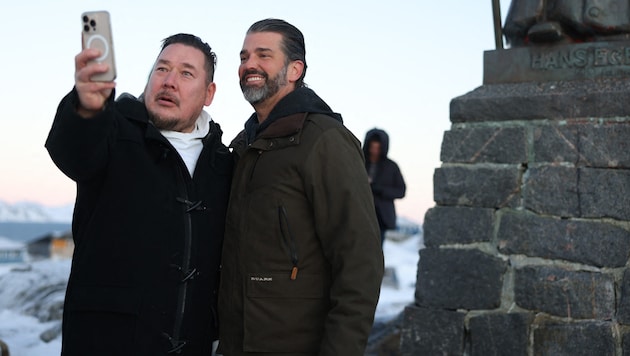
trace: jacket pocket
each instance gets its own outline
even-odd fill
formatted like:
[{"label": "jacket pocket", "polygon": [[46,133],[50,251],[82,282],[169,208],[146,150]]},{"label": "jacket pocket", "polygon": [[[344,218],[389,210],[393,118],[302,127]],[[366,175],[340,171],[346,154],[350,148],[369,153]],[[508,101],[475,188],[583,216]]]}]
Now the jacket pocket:
[{"label": "jacket pocket", "polygon": [[63,324],[63,344],[64,354],[73,355],[135,355],[139,354],[137,347],[140,299],[135,288],[80,286],[74,286],[66,296]]},{"label": "jacket pocket", "polygon": [[289,251],[289,255],[292,266],[290,274],[291,281],[297,278],[299,258],[298,253],[296,241],[290,226],[286,209],[282,204],[278,208],[278,212],[280,235],[282,239],[282,244],[285,249]]},{"label": "jacket pocket", "polygon": [[109,312],[138,315],[140,306],[140,297],[137,288],[110,286],[89,286],[75,285],[67,292],[65,307],[70,311],[84,311]]},{"label": "jacket pocket", "polygon": [[303,274],[298,278],[292,281],[287,273],[262,273],[248,275],[246,283],[246,293],[244,307],[244,352],[282,352],[311,353],[319,349],[324,328],[324,324],[329,306],[328,290],[323,276]]}]

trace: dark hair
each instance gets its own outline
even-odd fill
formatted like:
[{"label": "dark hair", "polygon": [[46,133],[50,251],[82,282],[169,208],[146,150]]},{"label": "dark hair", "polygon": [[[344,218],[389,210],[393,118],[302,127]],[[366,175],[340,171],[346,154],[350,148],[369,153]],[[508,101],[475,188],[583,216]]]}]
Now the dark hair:
[{"label": "dark hair", "polygon": [[199,37],[190,34],[180,33],[178,34],[172,35],[166,38],[162,42],[162,47],[160,53],[168,46],[174,44],[181,44],[193,47],[199,50],[204,54],[205,60],[205,69],[207,74],[206,83],[208,86],[213,80],[215,67],[217,60],[216,55],[208,44],[202,41]]},{"label": "dark hair", "polygon": [[306,73],[307,65],[305,57],[305,44],[304,37],[301,31],[294,26],[283,20],[279,19],[265,19],[257,22],[250,26],[247,33],[272,32],[282,35],[282,45],[281,47],[287,59],[287,64],[291,61],[298,60],[302,61],[304,65],[303,73],[296,83],[296,88],[305,86],[304,79]]}]

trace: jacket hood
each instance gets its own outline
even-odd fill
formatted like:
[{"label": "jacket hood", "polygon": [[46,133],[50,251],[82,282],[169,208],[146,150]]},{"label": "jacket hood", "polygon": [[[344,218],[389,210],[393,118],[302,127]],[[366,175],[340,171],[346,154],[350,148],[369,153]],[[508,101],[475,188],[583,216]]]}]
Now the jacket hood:
[{"label": "jacket hood", "polygon": [[387,158],[389,146],[389,137],[387,133],[381,129],[375,128],[368,131],[365,138],[363,146],[363,151],[367,160],[369,156],[369,141],[377,141],[381,143],[381,158]]},{"label": "jacket hood", "polygon": [[274,122],[281,118],[300,113],[317,113],[327,115],[343,123],[341,114],[333,112],[331,108],[312,90],[306,87],[302,87],[294,90],[279,101],[277,105],[273,108],[268,117],[264,122],[259,124],[256,112],[245,122],[245,127],[247,142],[252,143],[257,136]]}]

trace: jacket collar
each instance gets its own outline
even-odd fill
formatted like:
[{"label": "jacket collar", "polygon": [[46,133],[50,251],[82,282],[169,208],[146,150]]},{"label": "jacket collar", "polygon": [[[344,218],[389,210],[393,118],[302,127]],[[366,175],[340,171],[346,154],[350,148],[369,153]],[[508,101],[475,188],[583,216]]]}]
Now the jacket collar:
[{"label": "jacket collar", "polygon": [[231,143],[229,148],[233,148],[236,153],[240,155],[249,147],[254,149],[268,151],[296,145],[300,144],[302,130],[309,113],[296,113],[276,120],[272,123],[250,144],[247,143],[246,134],[245,130],[241,131]]},{"label": "jacket collar", "polygon": [[341,122],[343,122],[340,114],[333,112],[329,106],[312,90],[306,87],[302,87],[294,90],[281,99],[271,111],[265,121],[259,123],[257,113],[252,114],[245,124],[246,143],[251,144],[260,136],[266,132],[276,121],[283,120],[287,117],[295,114],[316,113],[324,114],[332,117]]},{"label": "jacket collar", "polygon": [[300,143],[301,132],[308,113],[298,113],[281,118],[270,124],[257,138],[251,145],[251,148],[263,150],[273,150],[296,145]]},{"label": "jacket collar", "polygon": [[268,126],[259,136],[259,138],[268,139],[282,137],[299,133],[303,127],[308,113],[297,113],[285,117],[275,121]]},{"label": "jacket collar", "polygon": [[116,101],[120,113],[128,120],[142,124],[145,128],[145,138],[157,141],[164,143],[168,143],[168,141],[153,124],[149,119],[149,116],[144,102],[127,93],[123,93]]}]

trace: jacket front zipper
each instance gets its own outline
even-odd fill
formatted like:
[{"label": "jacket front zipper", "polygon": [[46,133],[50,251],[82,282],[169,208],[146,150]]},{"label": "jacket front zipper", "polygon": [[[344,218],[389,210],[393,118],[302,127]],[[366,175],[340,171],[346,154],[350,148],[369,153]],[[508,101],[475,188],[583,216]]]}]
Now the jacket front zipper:
[{"label": "jacket front zipper", "polygon": [[298,272],[298,264],[299,260],[295,240],[290,227],[286,210],[284,206],[280,205],[278,208],[278,214],[279,218],[280,230],[283,240],[283,244],[289,249],[291,258],[292,266],[290,277],[291,280],[296,280]]},{"label": "jacket front zipper", "polygon": [[202,201],[193,202],[189,200],[187,184],[184,174],[185,164],[179,161],[177,178],[178,180],[179,196],[175,199],[183,205],[184,221],[184,247],[182,259],[182,265],[178,267],[182,276],[178,290],[178,297],[175,318],[172,335],[167,337],[172,347],[168,351],[169,354],[176,353],[181,353],[187,342],[181,339],[181,331],[183,324],[183,320],[187,305],[188,283],[195,277],[197,272],[196,268],[191,268],[192,244],[192,220],[191,213],[196,210],[203,210],[204,208]]},{"label": "jacket front zipper", "polygon": [[251,181],[253,178],[256,167],[259,160],[263,152],[262,150],[258,150],[257,153],[257,155],[255,159],[251,168],[249,179]]}]

